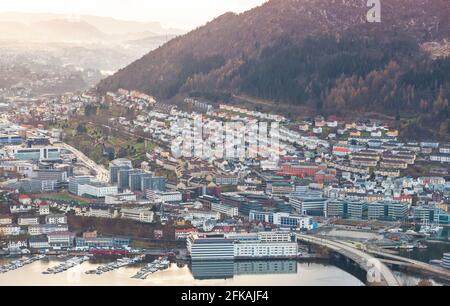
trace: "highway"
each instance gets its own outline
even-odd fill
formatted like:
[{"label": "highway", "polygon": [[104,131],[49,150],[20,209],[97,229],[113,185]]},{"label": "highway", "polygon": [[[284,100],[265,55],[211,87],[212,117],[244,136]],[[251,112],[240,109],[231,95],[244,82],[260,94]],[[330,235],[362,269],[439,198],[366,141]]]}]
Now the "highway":
[{"label": "highway", "polygon": [[[96,177],[98,181],[107,183],[109,180],[109,171],[103,167],[104,166],[99,165],[89,158],[83,153],[77,149],[63,142],[59,142],[52,145],[66,150],[72,153],[76,156],[77,160],[84,164],[90,169],[96,173]],[[32,129],[31,134],[35,136],[41,136],[37,129]]]},{"label": "highway", "polygon": [[109,171],[104,167],[105,166],[99,165],[89,158],[83,153],[77,149],[65,143],[60,142],[62,143],[58,143],[54,146],[59,147],[68,151],[72,153],[76,156],[77,160],[81,162],[87,166],[87,167],[95,172],[97,180],[101,181],[102,182],[109,182]]},{"label": "highway", "polygon": [[[337,241],[325,239],[308,235],[300,234],[296,233],[297,240],[305,242],[311,243],[325,247],[334,251],[346,257],[351,259],[355,262],[360,265],[360,267],[366,271],[373,271],[373,268],[377,268],[378,271],[383,280],[382,284],[389,286],[400,286],[399,282],[388,266],[382,263],[373,256],[363,251],[356,249],[355,247],[348,244]],[[376,262],[376,267],[373,266]]]}]

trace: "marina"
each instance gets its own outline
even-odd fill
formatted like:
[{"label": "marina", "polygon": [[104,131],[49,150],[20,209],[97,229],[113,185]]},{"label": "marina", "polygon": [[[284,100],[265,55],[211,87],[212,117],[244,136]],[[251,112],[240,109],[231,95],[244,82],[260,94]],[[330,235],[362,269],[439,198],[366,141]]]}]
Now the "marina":
[{"label": "marina", "polygon": [[137,272],[132,278],[141,279],[145,279],[150,275],[161,270],[164,270],[169,268],[170,264],[170,262],[167,257],[163,257],[153,261],[153,262],[146,265]]},{"label": "marina", "polygon": [[84,262],[88,261],[91,258],[88,256],[84,256],[82,257],[73,257],[63,263],[60,264],[54,267],[49,268],[43,272],[41,273],[44,274],[56,274],[64,272],[76,266],[80,265]]},{"label": "marina", "polygon": [[0,274],[6,273],[10,271],[13,271],[35,262],[46,258],[46,256],[44,255],[38,255],[29,258],[21,259],[12,261],[11,263],[0,266]]},{"label": "marina", "polygon": [[[360,286],[365,285],[359,279],[342,269],[326,262],[286,262],[284,268],[280,268],[278,263],[274,269],[271,261],[258,261],[257,265],[251,262],[241,262],[231,263],[225,270],[223,262],[219,265],[211,264],[196,266],[171,264],[167,269],[151,274],[145,279],[139,279],[133,278],[146,264],[142,262],[135,265],[131,265],[98,275],[85,273],[90,270],[95,270],[98,265],[95,261],[86,262],[77,269],[71,269],[62,273],[50,275],[44,275],[40,272],[50,266],[54,266],[58,261],[51,258],[49,262],[43,261],[36,262],[21,269],[4,275],[0,274],[0,285],[12,286],[16,285],[75,286],[182,286],[190,285],[233,286],[245,285],[251,283],[258,285],[307,285],[330,286],[338,281],[345,285],[354,286]],[[220,269],[221,273],[215,274],[216,269]],[[0,257],[0,263],[5,261]]]},{"label": "marina", "polygon": [[106,264],[100,266],[95,269],[89,270],[84,273],[88,274],[92,274],[101,275],[104,273],[110,272],[114,270],[120,269],[120,268],[132,265],[141,262],[145,259],[145,255],[142,255],[131,258],[121,258],[111,263]]}]

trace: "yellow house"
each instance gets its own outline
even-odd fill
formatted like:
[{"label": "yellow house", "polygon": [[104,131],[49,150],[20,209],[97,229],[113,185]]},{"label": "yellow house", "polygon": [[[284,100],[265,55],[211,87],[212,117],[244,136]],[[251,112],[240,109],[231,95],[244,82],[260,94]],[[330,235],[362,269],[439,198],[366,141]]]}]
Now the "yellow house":
[{"label": "yellow house", "polygon": [[354,122],[352,123],[346,123],[345,126],[346,129],[355,129],[356,127],[356,123]]},{"label": "yellow house", "polygon": [[388,130],[390,131],[386,132],[386,135],[392,137],[398,137],[399,135],[399,131],[397,130]]}]

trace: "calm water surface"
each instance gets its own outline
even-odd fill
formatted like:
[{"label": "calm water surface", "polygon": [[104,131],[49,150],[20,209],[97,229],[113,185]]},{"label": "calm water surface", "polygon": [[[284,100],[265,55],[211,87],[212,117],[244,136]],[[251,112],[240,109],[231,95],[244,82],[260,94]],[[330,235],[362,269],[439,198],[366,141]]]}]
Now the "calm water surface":
[{"label": "calm water surface", "polygon": [[[132,267],[127,267],[100,275],[88,275],[83,272],[99,267],[99,263],[86,262],[63,273],[48,275],[41,273],[45,270],[62,262],[57,260],[48,260],[46,261],[39,261],[10,272],[0,275],[0,285],[31,285],[54,286],[58,285],[69,286],[73,285],[80,286],[88,285],[95,286],[150,286],[185,285],[194,286],[198,285],[211,286],[231,286],[258,285],[265,286],[272,285],[305,286],[317,285],[322,286],[342,285],[349,286],[360,286],[364,285],[361,281],[343,270],[332,265],[317,263],[299,263],[295,261],[263,262],[240,262],[200,264],[195,264],[191,267],[187,266],[182,267],[172,264],[169,269],[155,273],[144,280],[130,278],[139,270],[140,265]],[[0,258],[0,264],[6,264],[10,259]]]}]

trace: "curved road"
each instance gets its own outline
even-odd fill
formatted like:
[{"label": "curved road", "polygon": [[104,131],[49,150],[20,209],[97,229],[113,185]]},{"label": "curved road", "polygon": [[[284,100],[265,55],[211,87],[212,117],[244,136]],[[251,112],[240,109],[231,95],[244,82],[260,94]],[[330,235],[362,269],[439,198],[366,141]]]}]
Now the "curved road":
[{"label": "curved road", "polygon": [[89,158],[83,153],[77,149],[65,143],[60,142],[62,143],[55,144],[55,146],[59,147],[71,152],[76,156],[78,160],[85,164],[85,165],[96,173],[96,177],[98,181],[105,182],[105,183],[109,182],[109,171],[104,167],[100,165],[99,165]]}]

